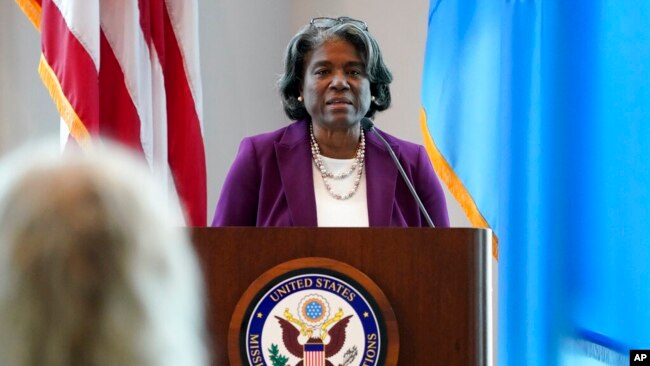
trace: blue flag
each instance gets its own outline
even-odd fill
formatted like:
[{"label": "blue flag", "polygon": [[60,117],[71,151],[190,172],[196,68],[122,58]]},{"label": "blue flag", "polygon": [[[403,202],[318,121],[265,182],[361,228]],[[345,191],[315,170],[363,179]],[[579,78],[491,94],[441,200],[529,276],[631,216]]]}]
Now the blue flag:
[{"label": "blue flag", "polygon": [[422,92],[422,126],[426,145],[438,174],[461,204],[473,225],[492,228],[498,243],[492,250],[499,263],[497,336],[499,365],[532,365],[581,364],[579,360],[595,360],[607,364],[626,363],[630,349],[650,349],[650,26],[650,2],[627,0],[521,1],[467,1],[431,0]]}]

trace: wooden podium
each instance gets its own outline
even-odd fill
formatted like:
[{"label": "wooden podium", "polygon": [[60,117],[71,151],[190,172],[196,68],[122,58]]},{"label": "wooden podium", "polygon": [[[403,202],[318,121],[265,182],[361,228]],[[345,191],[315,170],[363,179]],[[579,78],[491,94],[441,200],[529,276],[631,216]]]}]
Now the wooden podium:
[{"label": "wooden podium", "polygon": [[204,271],[208,298],[207,308],[213,365],[229,365],[227,345],[230,320],[239,299],[253,281],[270,268],[293,259],[308,257],[324,257],[347,263],[369,276],[382,290],[393,308],[398,324],[400,342],[398,364],[407,366],[444,365],[491,365],[490,293],[491,231],[482,229],[374,228],[234,228],[195,228],[192,232],[193,240]]}]

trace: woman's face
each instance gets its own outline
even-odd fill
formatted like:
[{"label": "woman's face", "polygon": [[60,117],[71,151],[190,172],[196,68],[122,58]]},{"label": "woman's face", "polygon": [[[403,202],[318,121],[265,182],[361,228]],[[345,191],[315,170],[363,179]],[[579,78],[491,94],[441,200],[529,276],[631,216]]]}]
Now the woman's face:
[{"label": "woman's face", "polygon": [[367,77],[365,65],[359,54],[353,45],[346,41],[337,39],[327,41],[321,46],[313,50],[305,59],[305,73],[301,92],[306,110],[310,115],[314,123],[326,128],[348,128],[359,122],[366,114],[370,106],[371,98],[369,81]]}]

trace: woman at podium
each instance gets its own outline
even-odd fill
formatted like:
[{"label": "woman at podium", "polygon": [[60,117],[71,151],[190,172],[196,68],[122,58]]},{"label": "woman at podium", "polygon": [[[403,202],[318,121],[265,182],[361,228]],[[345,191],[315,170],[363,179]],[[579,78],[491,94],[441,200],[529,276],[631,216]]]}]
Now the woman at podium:
[{"label": "woman at podium", "polygon": [[[347,17],[333,18],[314,18],[291,39],[286,50],[284,72],[278,84],[285,113],[294,122],[279,130],[243,139],[223,186],[212,226],[318,226],[353,227],[384,226],[413,227],[434,225],[440,227],[449,226],[445,197],[426,152],[422,146],[399,139],[374,128],[371,120],[375,113],[387,109],[391,104],[390,84],[393,77],[383,61],[381,50],[365,22]],[[391,148],[403,167],[403,177],[391,155]],[[409,188],[406,179],[412,183],[413,191]]]}]

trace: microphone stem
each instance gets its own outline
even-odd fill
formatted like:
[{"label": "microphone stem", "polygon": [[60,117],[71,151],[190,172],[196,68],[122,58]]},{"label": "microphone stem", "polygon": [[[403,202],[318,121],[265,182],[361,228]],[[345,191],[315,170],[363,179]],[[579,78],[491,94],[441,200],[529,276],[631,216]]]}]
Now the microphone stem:
[{"label": "microphone stem", "polygon": [[408,178],[401,164],[398,159],[393,150],[388,143],[381,134],[377,132],[376,128],[373,126],[369,128],[376,136],[378,136],[383,143],[387,148],[391,157],[392,158],[409,190],[416,201],[419,207],[421,213],[424,217],[430,228],[436,228],[430,217],[409,179]]}]

